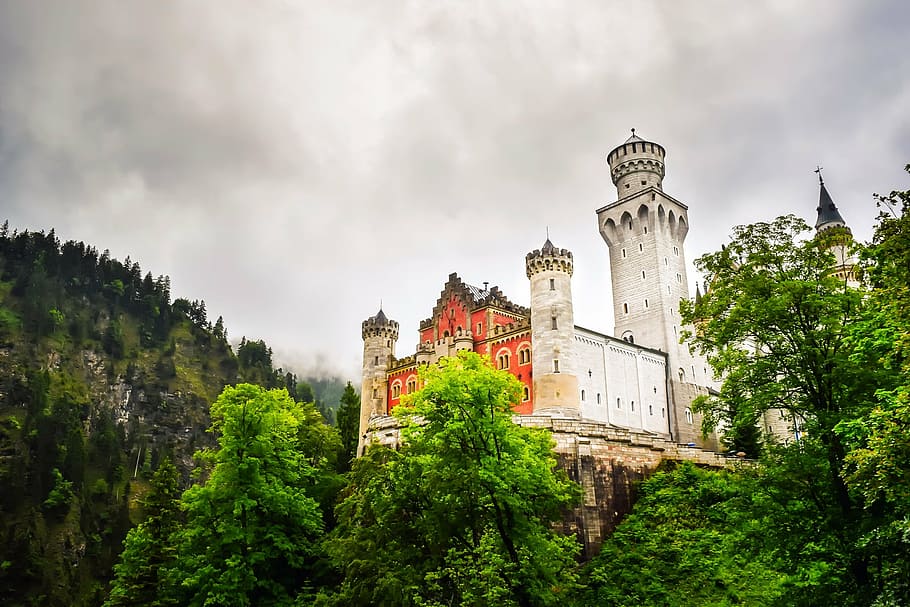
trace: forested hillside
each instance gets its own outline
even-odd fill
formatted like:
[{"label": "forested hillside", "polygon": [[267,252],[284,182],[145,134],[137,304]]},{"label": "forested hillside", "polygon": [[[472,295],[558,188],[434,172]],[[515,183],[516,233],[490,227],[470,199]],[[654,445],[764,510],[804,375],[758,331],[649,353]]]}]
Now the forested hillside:
[{"label": "forested hillside", "polygon": [[[289,372],[273,368],[271,351],[263,341],[243,339],[235,355],[222,318],[209,320],[204,302],[171,298],[169,278],[142,272],[138,263],[121,261],[80,242],[61,242],[51,232],[12,232],[5,224],[0,232],[0,604],[84,605],[99,604],[126,531],[143,517],[142,500],[149,487],[148,480],[165,457],[175,462],[180,486],[188,486],[195,450],[213,445],[208,408],[226,385],[244,382],[287,389],[291,398],[311,403],[317,399],[312,387]],[[320,388],[340,392],[334,380]],[[331,416],[338,400],[322,407]]]}]

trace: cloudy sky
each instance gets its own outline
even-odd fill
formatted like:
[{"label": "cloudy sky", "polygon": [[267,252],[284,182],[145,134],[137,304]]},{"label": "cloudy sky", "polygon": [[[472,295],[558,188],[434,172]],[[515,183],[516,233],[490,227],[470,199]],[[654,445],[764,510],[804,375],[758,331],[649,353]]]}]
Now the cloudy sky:
[{"label": "cloudy sky", "polygon": [[398,355],[413,352],[419,320],[428,316],[450,271],[468,282],[498,284],[517,304],[529,302],[523,255],[542,244],[548,225],[553,242],[575,252],[574,292],[577,324],[612,332],[607,249],[596,229],[594,210],[616,199],[604,155],[628,137],[630,128],[668,148],[665,191],[690,205],[689,260],[721,246],[733,226],[792,212],[813,220],[818,194],[814,167],[821,164],[830,192],[857,236],[868,239],[876,212],[871,193],[910,188],[903,166],[910,161],[910,4],[904,0],[794,0],[538,1],[368,1],[222,0],[211,2],[0,0],[0,215],[21,231],[55,228],[60,238],[82,240],[171,278],[174,296],[205,299],[210,316],[223,315],[231,336],[265,338],[281,361],[299,373],[336,370],[353,379],[360,371],[360,322],[380,307],[402,324]]}]

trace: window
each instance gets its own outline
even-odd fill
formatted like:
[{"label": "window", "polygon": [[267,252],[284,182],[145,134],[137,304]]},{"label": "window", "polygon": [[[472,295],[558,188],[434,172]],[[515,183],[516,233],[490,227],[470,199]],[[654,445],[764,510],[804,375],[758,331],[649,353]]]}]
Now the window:
[{"label": "window", "polygon": [[668,259],[667,257],[663,257],[665,258],[663,259],[666,267],[667,265],[668,267]]},{"label": "window", "polygon": [[373,388],[372,393],[372,398],[378,398],[378,390],[377,388]]},{"label": "window", "polygon": [[527,364],[531,362],[531,356],[529,348],[523,348],[518,351],[519,364]]},{"label": "window", "polygon": [[617,409],[621,409],[621,398],[617,397],[616,402]]},{"label": "window", "polygon": [[683,382],[684,380],[685,382],[685,373],[684,369],[680,368],[679,367],[678,373],[679,381]]},{"label": "window", "polygon": [[642,280],[645,280],[646,276],[646,274],[644,270],[641,271],[641,276]]},{"label": "window", "polygon": [[583,403],[586,399],[586,393],[584,389],[582,389],[581,392],[581,400]]},{"label": "window", "polygon": [[552,317],[551,315],[551,329],[556,331],[557,327],[557,318],[554,314]]},{"label": "window", "polygon": [[510,355],[507,353],[503,353],[498,355],[497,360],[499,369],[508,369],[510,366]]},{"label": "window", "polygon": [[646,181],[644,180],[642,180],[641,183],[642,186],[646,185]]},{"label": "window", "polygon": [[648,409],[649,407],[649,415],[653,416],[653,405],[649,404]]},{"label": "window", "polygon": [[648,309],[649,307],[649,300],[647,299],[644,300],[644,305],[645,309]]},{"label": "window", "polygon": [[374,364],[377,365],[379,364],[379,356],[375,356],[374,359]]},{"label": "window", "polygon": [[631,401],[631,411],[635,411],[635,400]]},{"label": "window", "polygon": [[665,418],[665,408],[662,407],[661,410],[661,417],[664,418]]},{"label": "window", "polygon": [[551,278],[549,280],[549,289],[552,291],[556,290],[555,289],[555,279]]},{"label": "window", "polygon": [[392,386],[391,392],[392,394],[392,398],[397,398],[400,396],[400,392],[401,386],[400,382],[395,382]]},{"label": "window", "polygon": [[559,373],[559,361],[558,359],[554,359],[553,361],[553,365],[554,373]]},{"label": "window", "polygon": [[407,393],[410,394],[416,392],[417,388],[417,381],[413,377],[407,380]]},{"label": "window", "polygon": [[455,317],[455,309],[453,308],[451,309],[450,310],[450,318],[454,319]]},{"label": "window", "polygon": [[528,386],[524,386],[523,389],[523,395],[522,399],[525,403],[526,402],[530,400],[530,389]]},{"label": "window", "polygon": [[677,246],[674,246],[673,248],[673,252],[675,256],[678,256],[679,254],[679,250]]},{"label": "window", "polygon": [[643,244],[641,243],[639,243],[639,251],[642,252],[643,252]]},{"label": "window", "polygon": [[626,258],[627,254],[626,253],[626,249],[624,248],[622,248],[621,251],[622,258]]},{"label": "window", "polygon": [[[644,226],[643,228],[644,234],[647,234],[648,232],[648,226]],[[641,184],[644,185],[644,182]]]},{"label": "window", "polygon": [[596,395],[596,402],[597,404],[601,404],[601,395],[602,394],[598,393]]},{"label": "window", "polygon": [[[631,220],[630,220],[628,224],[628,229],[631,231],[633,228],[633,224]],[[629,187],[628,185],[627,183],[627,187]]]},{"label": "window", "polygon": [[692,411],[688,408],[686,408],[685,411],[685,416],[687,423],[692,424],[694,420]]},{"label": "window", "polygon": [[680,283],[681,283],[681,275],[682,274],[678,273],[676,275],[677,282]]},{"label": "window", "polygon": [[477,325],[477,333],[478,335],[482,334],[482,322],[478,322]]},{"label": "window", "polygon": [[629,312],[629,308],[627,303],[624,303],[623,306],[623,312],[626,314],[630,313]]}]

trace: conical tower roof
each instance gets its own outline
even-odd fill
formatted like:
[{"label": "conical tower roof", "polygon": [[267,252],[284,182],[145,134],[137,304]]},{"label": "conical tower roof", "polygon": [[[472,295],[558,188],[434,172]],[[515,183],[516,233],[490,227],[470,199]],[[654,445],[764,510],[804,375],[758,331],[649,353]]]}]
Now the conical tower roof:
[{"label": "conical tower roof", "polygon": [[816,231],[827,227],[842,226],[846,225],[846,223],[840,214],[825,186],[824,181],[819,173],[820,192],[819,197],[819,204],[817,208],[817,220],[815,225]]}]

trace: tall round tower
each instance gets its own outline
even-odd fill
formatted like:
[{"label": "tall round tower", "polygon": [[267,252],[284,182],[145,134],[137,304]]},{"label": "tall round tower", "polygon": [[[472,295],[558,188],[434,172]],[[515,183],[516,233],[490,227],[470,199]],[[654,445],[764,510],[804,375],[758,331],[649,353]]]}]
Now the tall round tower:
[{"label": "tall round tower", "polygon": [[632,129],[632,136],[609,153],[607,157],[607,162],[610,168],[612,180],[617,189],[617,198],[621,199],[652,186],[662,191],[662,181],[665,174],[664,160],[667,152],[661,145],[643,140],[635,134],[635,129]]},{"label": "tall round tower", "polygon": [[388,369],[393,358],[399,331],[398,323],[387,318],[381,308],[378,313],[362,322],[362,336],[364,343],[363,356],[358,455],[361,454],[365,435],[371,417],[388,414]]},{"label": "tall round tower", "polygon": [[576,416],[580,414],[577,372],[574,352],[575,342],[574,319],[571,286],[571,277],[573,273],[573,257],[571,252],[565,249],[557,249],[548,238],[541,249],[533,251],[526,256],[526,272],[530,281],[531,299],[532,360],[534,413],[550,410]]},{"label": "tall round tower", "polygon": [[662,181],[665,174],[665,147],[639,137],[633,132],[632,136],[608,153],[606,158],[618,198],[597,210],[599,231],[609,248],[615,327],[615,335],[629,342],[665,352],[667,356],[671,406],[669,429],[675,440],[683,442],[700,442],[700,434],[696,418],[686,413],[694,399],[715,387],[713,373],[702,356],[690,352],[687,345],[679,343],[684,330],[679,313],[680,302],[689,298],[684,245],[689,226],[688,206],[664,192]]}]

